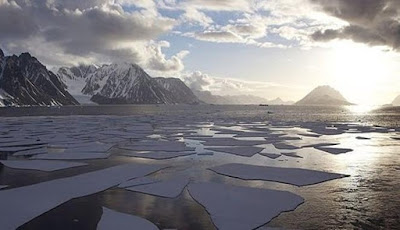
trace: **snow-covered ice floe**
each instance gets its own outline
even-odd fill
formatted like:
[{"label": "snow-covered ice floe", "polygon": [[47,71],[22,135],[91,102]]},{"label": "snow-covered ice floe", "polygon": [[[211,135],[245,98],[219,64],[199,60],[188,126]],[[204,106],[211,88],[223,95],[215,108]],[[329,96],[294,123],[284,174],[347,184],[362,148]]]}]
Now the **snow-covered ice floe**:
[{"label": "snow-covered ice floe", "polygon": [[290,192],[284,191],[244,187],[223,184],[211,183],[191,183],[188,187],[189,192],[192,197],[205,208],[210,215],[213,222],[218,229],[223,230],[241,230],[254,229],[267,223],[282,212],[291,211],[304,202],[303,198]]},{"label": "snow-covered ice floe", "polygon": [[298,186],[303,186],[315,184],[335,179],[346,177],[348,175],[313,170],[298,168],[271,167],[267,166],[258,166],[254,165],[231,163],[233,164],[227,164],[210,168],[210,170],[222,175],[238,178],[246,180],[258,180],[271,181],[295,185]]},{"label": "snow-covered ice floe", "polygon": [[78,152],[74,152],[70,151],[72,152],[51,153],[35,155],[29,159],[35,159],[56,160],[84,160],[99,159],[103,159],[107,158],[112,154],[110,153],[87,152],[82,152],[76,151]]},{"label": "snow-covered ice floe", "polygon": [[299,158],[303,158],[303,157],[299,155],[295,152],[282,152],[281,154],[288,157]]},{"label": "snow-covered ice floe", "polygon": [[155,225],[149,221],[143,218],[136,216],[130,215],[123,213],[117,212],[113,210],[103,207],[103,213],[99,222],[97,226],[97,230],[113,230],[111,229],[120,230],[131,230],[135,229],[140,230],[158,230],[159,228]]},{"label": "snow-covered ice floe", "polygon": [[281,155],[282,154],[272,153],[264,153],[263,152],[259,153],[259,154],[267,157],[273,159],[279,158]]},{"label": "snow-covered ice floe", "polygon": [[130,179],[144,176],[159,170],[164,167],[160,165],[130,164],[126,164],[88,173],[83,174],[71,177],[44,182],[27,186],[0,191],[0,217],[1,229],[7,230],[15,229],[20,226],[38,216],[72,199],[93,194],[110,188]]},{"label": "snow-covered ice floe", "polygon": [[189,178],[184,176],[181,176],[177,177],[153,183],[141,185],[134,186],[125,188],[127,190],[148,194],[161,197],[172,198],[178,197],[182,192],[186,186],[189,182]]},{"label": "snow-covered ice floe", "polygon": [[189,151],[193,151],[194,149],[195,148],[188,147],[182,142],[152,141],[150,142],[139,142],[121,146],[118,148],[122,149],[134,151],[158,151],[173,152],[180,151],[178,152]]},{"label": "snow-covered ice floe", "polygon": [[49,172],[64,169],[83,166],[88,165],[85,163],[71,162],[61,161],[39,160],[1,160],[0,163],[10,168],[19,169],[34,170],[45,171]]},{"label": "snow-covered ice floe", "polygon": [[31,149],[20,151],[13,153],[13,156],[30,156],[39,154],[43,154],[48,153],[47,147],[40,147],[42,148]]},{"label": "snow-covered ice floe", "polygon": [[122,153],[122,155],[131,157],[135,157],[142,158],[160,160],[169,159],[186,156],[193,155],[197,153],[192,151],[178,152],[172,152],[154,151],[150,151],[152,152],[142,153],[134,152]]},{"label": "snow-covered ice floe", "polygon": [[121,188],[133,187],[134,186],[150,184],[155,183],[160,181],[160,180],[152,178],[153,177],[143,177],[139,178],[136,178],[125,182],[120,184],[118,187]]},{"label": "snow-covered ice floe", "polygon": [[208,147],[205,149],[219,152],[223,152],[241,156],[250,157],[256,154],[261,152],[264,148],[258,147],[248,146],[245,146],[241,147],[230,147],[216,148]]}]

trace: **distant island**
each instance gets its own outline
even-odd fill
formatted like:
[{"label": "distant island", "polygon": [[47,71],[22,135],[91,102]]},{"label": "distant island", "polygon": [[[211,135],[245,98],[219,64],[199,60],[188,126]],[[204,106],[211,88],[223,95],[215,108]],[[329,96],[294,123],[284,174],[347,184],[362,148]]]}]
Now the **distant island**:
[{"label": "distant island", "polygon": [[400,106],[400,95],[398,96],[393,100],[392,105],[393,106]]},{"label": "distant island", "polygon": [[345,99],[340,92],[333,88],[327,85],[323,85],[325,86],[319,86],[313,90],[302,99],[295,103],[295,105],[335,105],[333,106],[340,105],[352,105],[354,104],[350,102]]}]

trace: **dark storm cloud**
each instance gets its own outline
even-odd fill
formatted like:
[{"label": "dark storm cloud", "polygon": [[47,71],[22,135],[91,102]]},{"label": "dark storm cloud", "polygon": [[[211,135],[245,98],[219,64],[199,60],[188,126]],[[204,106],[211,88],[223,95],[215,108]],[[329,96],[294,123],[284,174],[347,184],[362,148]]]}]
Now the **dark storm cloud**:
[{"label": "dark storm cloud", "polygon": [[365,43],[371,45],[385,45],[397,50],[400,49],[400,1],[396,0],[310,0],[312,2],[320,5],[324,11],[333,16],[348,22],[350,24],[343,28],[335,30],[330,29],[323,31],[317,31],[312,36],[313,39],[319,41],[326,41],[334,39],[352,39],[353,41]]},{"label": "dark storm cloud", "polygon": [[0,0],[0,46],[4,47],[10,52],[16,51],[23,43],[27,48],[34,39],[42,39],[44,42],[43,46],[51,44],[63,50],[66,54],[92,57],[101,55],[106,56],[113,60],[123,59],[134,62],[139,60],[138,54],[134,47],[136,42],[147,42],[172,29],[175,24],[173,19],[138,11],[130,12],[125,11],[120,4],[115,4],[115,1],[109,0],[37,0],[33,1],[27,0]]},{"label": "dark storm cloud", "polygon": [[38,32],[39,30],[38,26],[34,22],[34,20],[24,13],[24,12],[19,6],[15,4],[11,4],[7,3],[1,4],[1,0],[0,2],[0,39],[26,38]]}]

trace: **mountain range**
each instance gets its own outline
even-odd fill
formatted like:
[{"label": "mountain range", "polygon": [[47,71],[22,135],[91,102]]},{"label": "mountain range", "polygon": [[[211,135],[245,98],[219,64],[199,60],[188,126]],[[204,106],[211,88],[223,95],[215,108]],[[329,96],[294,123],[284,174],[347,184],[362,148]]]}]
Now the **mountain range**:
[{"label": "mountain range", "polygon": [[100,104],[197,104],[201,102],[193,93],[180,79],[174,78],[151,78],[142,68],[135,64],[125,63],[115,63],[108,65],[104,65],[100,67],[93,65],[82,65],[70,68],[66,67],[60,68],[57,73],[58,77],[66,85],[68,90],[75,96],[79,96],[86,95],[91,97],[91,101]]},{"label": "mountain range", "polygon": [[353,105],[353,104],[349,102],[344,98],[340,92],[329,86],[325,85],[323,86],[319,86],[313,90],[303,98],[299,101],[294,104],[297,105],[331,105],[335,106],[340,105]]},{"label": "mountain range", "polygon": [[61,82],[57,76],[50,71],[34,57],[33,57],[28,53],[23,53],[18,56],[14,55],[6,57],[0,48],[0,106],[10,106],[49,105],[75,105],[79,104],[69,93],[66,89],[65,85]]},{"label": "mountain range", "polygon": [[201,103],[216,104],[271,104],[284,105],[294,103],[284,101],[279,98],[272,100],[250,95],[231,95],[226,96],[214,95],[208,91],[198,91],[189,89],[184,82],[178,78],[153,78],[138,65],[124,62],[120,63],[106,64],[101,66],[93,65],[81,65],[70,67],[62,67],[54,71],[56,74],[49,70],[34,57],[27,53],[19,55],[5,56],[0,48],[0,106],[23,106],[38,105],[42,106],[63,105],[74,105],[91,103],[104,104],[197,104]]},{"label": "mountain range", "polygon": [[273,100],[269,100],[264,98],[251,95],[224,95],[224,96],[212,94],[210,91],[203,91],[193,90],[193,93],[202,101],[208,104],[226,104],[224,105],[233,104],[258,104],[279,105],[290,105],[294,103],[295,102],[289,101],[284,101],[280,98],[279,97]]}]

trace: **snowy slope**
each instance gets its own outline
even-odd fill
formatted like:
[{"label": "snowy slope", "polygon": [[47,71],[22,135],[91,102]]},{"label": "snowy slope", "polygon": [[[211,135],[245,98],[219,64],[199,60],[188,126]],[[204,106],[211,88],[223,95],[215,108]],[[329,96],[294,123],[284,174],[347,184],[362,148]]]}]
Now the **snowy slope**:
[{"label": "snowy slope", "polygon": [[187,104],[198,103],[198,100],[186,85],[178,79],[173,78],[164,80],[156,79],[149,76],[142,68],[135,64],[127,63],[116,63],[108,65],[104,65],[100,67],[82,68],[83,67],[61,68],[58,72],[58,77],[66,84],[68,89],[73,89],[73,95],[88,95],[92,96],[91,101],[101,104],[176,104],[185,103]]}]

